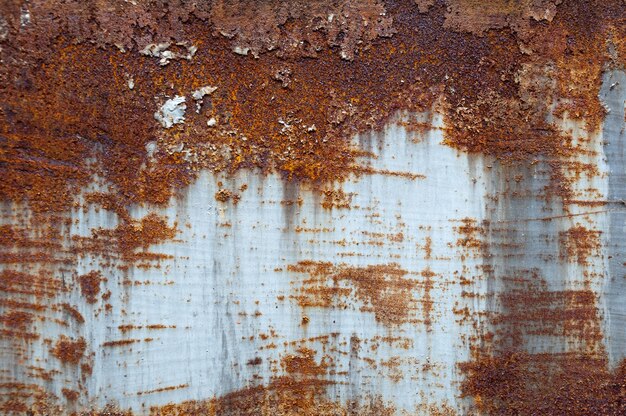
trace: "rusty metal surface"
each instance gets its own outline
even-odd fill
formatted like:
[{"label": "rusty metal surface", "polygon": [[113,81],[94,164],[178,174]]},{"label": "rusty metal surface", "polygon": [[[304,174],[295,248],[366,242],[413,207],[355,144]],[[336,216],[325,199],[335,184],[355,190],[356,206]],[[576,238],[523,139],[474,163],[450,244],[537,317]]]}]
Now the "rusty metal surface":
[{"label": "rusty metal surface", "polygon": [[625,190],[626,6],[623,1],[373,1],[251,1],[178,2],[110,1],[6,1],[0,7],[0,411],[4,414],[165,415],[287,415],[624,414],[626,410]]}]

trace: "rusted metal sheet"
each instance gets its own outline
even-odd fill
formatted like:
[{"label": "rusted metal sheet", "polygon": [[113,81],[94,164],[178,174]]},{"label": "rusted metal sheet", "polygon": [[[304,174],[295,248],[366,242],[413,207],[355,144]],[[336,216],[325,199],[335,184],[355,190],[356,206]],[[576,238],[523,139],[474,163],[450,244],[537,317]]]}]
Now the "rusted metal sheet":
[{"label": "rusted metal sheet", "polygon": [[0,410],[5,414],[184,415],[581,414],[626,414],[625,184],[626,7],[623,1],[371,1],[257,1],[173,2],[113,1],[9,1],[0,5],[0,383]]}]

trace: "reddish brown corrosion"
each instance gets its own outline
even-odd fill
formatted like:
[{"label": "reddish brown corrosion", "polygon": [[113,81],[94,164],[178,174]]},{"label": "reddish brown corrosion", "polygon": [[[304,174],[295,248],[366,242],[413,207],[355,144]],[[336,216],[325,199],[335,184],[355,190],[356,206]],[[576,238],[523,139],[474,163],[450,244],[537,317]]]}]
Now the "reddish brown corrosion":
[{"label": "reddish brown corrosion", "polygon": [[[411,312],[417,300],[413,298],[412,291],[419,283],[415,280],[409,279],[404,277],[408,272],[395,264],[383,265],[372,265],[360,268],[343,265],[336,266],[330,263],[305,261],[293,265],[288,265],[288,270],[292,272],[306,273],[311,277],[303,281],[303,286],[294,297],[302,307],[347,307],[346,301],[353,297],[363,302],[362,311],[373,312],[376,320],[386,325],[400,324],[411,320]],[[425,301],[425,315],[427,322],[432,302],[428,297]],[[426,274],[426,280],[427,294],[433,284],[428,281],[432,275]],[[339,285],[349,283],[353,288]]]},{"label": "reddish brown corrosion", "polygon": [[487,414],[508,415],[533,414],[568,415],[623,415],[626,411],[626,362],[612,372],[607,371],[607,363],[595,356],[567,354],[539,354],[513,353],[494,358],[487,357],[462,366],[463,370],[468,372],[469,377],[462,387],[463,393],[474,396],[478,410]]},{"label": "reddish brown corrosion", "polygon": [[97,297],[100,292],[100,284],[103,279],[101,273],[97,271],[92,271],[86,274],[78,276],[78,280],[81,290],[82,295],[85,297],[88,303],[94,303],[97,301]]},{"label": "reddish brown corrosion", "polygon": [[56,358],[65,363],[77,365],[83,357],[87,346],[86,342],[82,337],[75,340],[63,335],[58,340],[51,352]]},{"label": "reddish brown corrosion", "polygon": [[[0,262],[7,265],[52,264],[75,265],[75,257],[87,254],[135,264],[164,258],[147,247],[176,237],[176,228],[155,213],[137,220],[129,216],[130,203],[165,205],[204,169],[229,174],[245,168],[262,173],[276,172],[289,181],[321,182],[325,209],[350,208],[350,195],[325,185],[344,180],[348,175],[385,174],[417,179],[416,174],[375,170],[366,163],[372,155],[351,145],[353,134],[382,128],[398,111],[439,111],[445,115],[445,143],[459,150],[493,156],[505,164],[529,165],[545,159],[553,178],[544,195],[574,203],[569,174],[595,173],[594,167],[571,161],[582,152],[549,116],[574,118],[585,123],[590,133],[597,131],[605,112],[597,96],[603,69],[624,67],[626,52],[626,6],[621,1],[499,0],[495,1],[451,0],[311,2],[269,1],[170,2],[156,6],[147,2],[86,2],[28,1],[32,22],[24,27],[20,21],[22,2],[4,2],[0,7],[0,200],[17,205],[14,225],[0,225]],[[623,413],[624,369],[609,374],[603,355],[595,295],[590,289],[551,291],[540,285],[499,295],[504,312],[489,317],[495,332],[482,335],[475,361],[464,367],[469,376],[463,392],[475,398],[478,409],[496,414],[565,412],[568,406],[582,413],[617,414]],[[295,298],[303,306],[331,307],[344,304],[353,295],[384,324],[406,323],[414,302],[421,302],[424,322],[432,323],[432,271],[423,272],[424,299],[413,299],[412,290],[423,282],[404,278],[407,272],[391,264],[359,268],[320,263],[298,264],[291,270],[312,275]],[[254,387],[203,403],[190,403],[155,409],[154,414],[216,413],[221,414],[354,414],[354,410],[323,398],[324,381],[280,378],[263,387]],[[39,303],[67,290],[57,275],[5,269],[0,274],[0,291],[13,297],[35,297],[31,300],[1,299],[9,310],[2,315],[3,335],[16,338],[35,317],[17,309],[41,312],[47,307]],[[81,191],[95,180],[103,192],[85,195],[83,208],[95,205],[117,214],[120,223],[115,229],[94,229],[91,236],[68,238],[66,213],[79,206]],[[185,123],[164,130],[152,115],[172,95],[187,96],[209,83],[218,89],[201,101],[199,114],[188,108]],[[561,234],[562,257],[586,267],[598,249],[599,233],[577,226]],[[583,345],[583,356],[525,355],[522,346],[526,337],[541,335],[568,337]],[[485,255],[484,228],[468,217],[459,228],[458,248],[476,256]],[[185,54],[191,45],[199,49],[189,60],[178,57],[162,68],[157,59],[139,54],[146,45],[162,42],[181,42],[171,49]],[[51,353],[62,361],[77,364],[86,350],[86,341],[60,337]],[[94,303],[101,283],[93,277],[79,283],[87,300]],[[1,404],[4,412],[29,410],[21,399],[14,398]],[[221,188],[214,198],[237,203],[239,195]],[[66,303],[61,308],[81,324],[85,320],[75,308]],[[383,414],[392,410],[381,405],[376,409],[357,409],[359,414]],[[64,240],[71,240],[68,252],[62,250]],[[430,239],[423,249],[431,257]],[[124,414],[111,409],[97,414]]]},{"label": "reddish brown corrosion", "polygon": [[586,265],[590,257],[597,254],[601,247],[600,239],[601,231],[590,230],[580,225],[577,225],[559,234],[559,239],[561,250],[561,257],[567,260],[575,262],[581,265]]},{"label": "reddish brown corrosion", "polygon": [[289,377],[281,377],[272,381],[269,385],[246,388],[219,398],[202,402],[197,401],[168,405],[151,409],[151,416],[180,416],[189,414],[242,416],[247,415],[276,415],[295,416],[299,415],[312,416],[317,415],[324,416],[357,414],[367,416],[389,416],[394,414],[394,408],[383,403],[379,398],[366,405],[351,404],[347,405],[332,401],[327,398],[325,393],[326,389],[331,383],[322,380],[306,378],[302,379],[296,379]]},{"label": "reddish brown corrosion", "polygon": [[0,317],[0,321],[6,326],[12,328],[21,330],[25,330],[32,322],[34,318],[32,314],[27,312],[19,311],[9,311]]},{"label": "reddish brown corrosion", "polygon": [[326,374],[326,369],[328,365],[322,361],[319,365],[315,360],[315,351],[303,347],[298,350],[296,355],[291,354],[284,357],[282,362],[286,372],[290,374],[297,374],[312,377]]},{"label": "reddish brown corrosion", "polygon": [[[425,7],[403,2],[378,3],[372,0],[370,5],[345,3],[357,18],[326,23],[333,6],[321,1],[313,7],[287,7],[284,15],[275,12],[274,3],[258,8],[255,2],[193,7],[175,2],[162,14],[142,5],[102,9],[87,26],[75,24],[95,12],[77,3],[61,6],[51,2],[32,2],[29,13],[57,19],[35,19],[27,29],[18,31],[20,10],[5,6],[9,30],[2,53],[6,65],[2,71],[2,166],[3,181],[0,190],[5,199],[28,202],[34,212],[64,211],[72,205],[76,192],[96,172],[113,184],[123,201],[167,202],[173,187],[185,187],[199,168],[232,171],[244,168],[279,171],[287,177],[310,180],[336,180],[359,170],[357,158],[363,154],[349,145],[350,134],[382,126],[397,110],[429,110],[440,95],[448,122],[447,143],[462,149],[494,155],[504,159],[562,158],[572,151],[567,137],[545,121],[551,99],[571,117],[583,118],[595,129],[604,112],[596,96],[604,63],[618,65],[624,56],[608,53],[604,42],[615,41],[618,53],[623,50],[623,4],[619,2],[572,2],[558,9],[548,0],[543,7],[528,3],[486,6],[463,1],[437,2],[424,14]],[[203,83],[218,86],[197,115],[189,110],[185,124],[163,133],[154,119],[154,95],[189,94]],[[176,60],[162,67],[135,52],[121,53],[113,47],[137,51],[149,43],[171,39],[199,46],[192,61]],[[291,80],[286,88],[273,80],[276,71],[287,67]],[[260,55],[258,60],[232,53],[234,47]],[[149,157],[145,144],[157,137],[157,150]],[[205,126],[209,115],[217,119],[215,127]],[[135,86],[131,91],[127,81],[132,74]],[[141,36],[133,36],[133,26],[140,28]],[[78,16],[78,20],[67,21],[68,15]],[[86,40],[106,48],[99,50]],[[174,92],[165,88],[174,82]],[[95,156],[96,164],[85,162]],[[28,62],[41,61],[40,67]]]},{"label": "reddish brown corrosion", "polygon": [[67,400],[70,401],[75,401],[77,400],[79,396],[79,392],[77,392],[77,391],[65,388],[63,388],[62,391],[62,393]]}]

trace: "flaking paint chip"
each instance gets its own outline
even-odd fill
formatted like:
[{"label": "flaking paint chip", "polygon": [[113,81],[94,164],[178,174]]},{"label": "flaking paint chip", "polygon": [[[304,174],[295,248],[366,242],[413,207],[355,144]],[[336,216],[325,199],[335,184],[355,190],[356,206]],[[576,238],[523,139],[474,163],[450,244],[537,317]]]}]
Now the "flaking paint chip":
[{"label": "flaking paint chip", "polygon": [[205,86],[195,90],[192,94],[192,98],[195,100],[201,100],[204,96],[212,94],[213,92],[217,90],[217,87],[209,86]]},{"label": "flaking paint chip", "polygon": [[154,113],[154,118],[161,123],[164,128],[171,128],[175,124],[180,124],[184,123],[185,119],[184,115],[187,107],[185,103],[185,96],[175,96],[175,97],[166,101],[157,112]]}]

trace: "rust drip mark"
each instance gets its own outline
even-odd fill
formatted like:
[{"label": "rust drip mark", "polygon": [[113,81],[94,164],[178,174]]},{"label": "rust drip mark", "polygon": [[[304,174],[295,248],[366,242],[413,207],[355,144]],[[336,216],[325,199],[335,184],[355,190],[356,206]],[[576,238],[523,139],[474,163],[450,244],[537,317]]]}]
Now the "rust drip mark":
[{"label": "rust drip mark", "polygon": [[63,335],[57,340],[57,341],[54,347],[51,351],[52,355],[64,363],[76,365],[81,361],[85,352],[87,345],[85,339],[81,337],[77,339],[73,339]]},{"label": "rust drip mark", "polygon": [[581,225],[576,225],[565,231],[559,232],[560,258],[564,260],[578,263],[580,265],[587,265],[591,257],[599,255],[601,247],[600,237],[603,232],[595,230],[590,230]]},{"label": "rust drip mark", "polygon": [[92,271],[86,274],[78,276],[78,283],[79,283],[82,295],[84,296],[88,303],[93,304],[97,301],[97,297],[100,292],[100,285],[101,281],[105,280],[102,275],[99,271]]},{"label": "rust drip mark", "polygon": [[[397,264],[377,265],[370,265],[366,267],[353,267],[322,262],[303,261],[293,265],[288,265],[288,271],[308,274],[310,278],[302,281],[302,287],[298,289],[298,294],[290,296],[297,300],[300,306],[305,307],[346,308],[351,297],[357,299],[364,303],[360,310],[366,312],[373,312],[376,320],[386,325],[396,325],[409,322],[413,305],[417,302],[412,292],[419,282],[404,277],[408,272],[400,268]],[[339,286],[345,283],[349,286]]]}]

